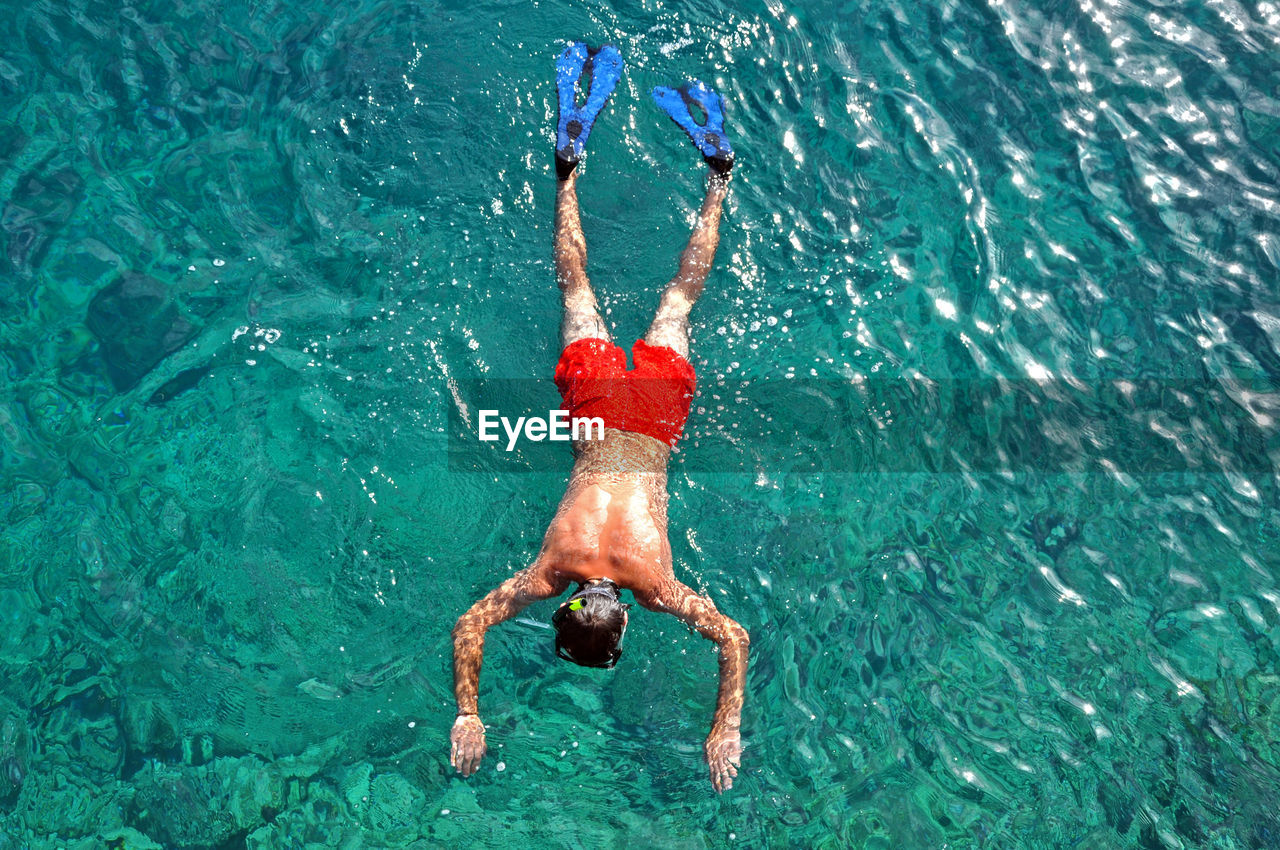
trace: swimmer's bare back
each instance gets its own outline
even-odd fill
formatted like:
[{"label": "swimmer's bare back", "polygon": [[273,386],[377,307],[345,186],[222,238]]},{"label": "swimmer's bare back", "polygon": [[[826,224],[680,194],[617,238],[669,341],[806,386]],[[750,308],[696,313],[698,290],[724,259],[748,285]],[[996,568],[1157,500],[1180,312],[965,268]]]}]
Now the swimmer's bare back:
[{"label": "swimmer's bare back", "polygon": [[670,447],[646,435],[607,428],[603,440],[575,443],[575,462],[566,491],[547,530],[536,564],[550,575],[564,581],[583,582],[593,578],[609,578],[636,595],[637,601],[660,594],[663,586],[675,581],[667,532],[667,465]]}]

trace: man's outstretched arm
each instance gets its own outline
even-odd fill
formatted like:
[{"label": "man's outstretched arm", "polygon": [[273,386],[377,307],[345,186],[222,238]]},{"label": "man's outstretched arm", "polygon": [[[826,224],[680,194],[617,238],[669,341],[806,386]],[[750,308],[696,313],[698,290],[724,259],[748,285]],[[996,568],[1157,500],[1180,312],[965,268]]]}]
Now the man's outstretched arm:
[{"label": "man's outstretched arm", "polygon": [[658,591],[647,599],[637,596],[637,600],[651,609],[673,614],[719,647],[719,691],[711,729],[705,744],[704,750],[714,788],[719,792],[730,788],[736,776],[741,754],[740,719],[748,661],[749,638],[745,628],[718,611],[712,601],[695,593],[691,588],[677,582],[671,586]]},{"label": "man's outstretched arm", "polygon": [[476,603],[459,618],[452,632],[454,643],[454,681],[458,713],[452,730],[450,763],[466,777],[475,772],[486,751],[484,727],[478,716],[478,683],[483,654],[485,633],[489,627],[510,618],[533,602],[554,595],[554,590],[535,564],[508,579]]}]

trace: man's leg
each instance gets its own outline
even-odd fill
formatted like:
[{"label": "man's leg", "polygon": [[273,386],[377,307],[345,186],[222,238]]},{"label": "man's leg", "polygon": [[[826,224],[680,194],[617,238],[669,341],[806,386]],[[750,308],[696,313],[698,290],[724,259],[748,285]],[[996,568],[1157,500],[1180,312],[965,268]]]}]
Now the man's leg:
[{"label": "man's leg", "polygon": [[555,219],[554,256],[557,279],[562,295],[563,310],[561,330],[563,348],[582,338],[610,339],[608,328],[599,315],[597,302],[586,275],[586,245],[581,226],[576,191],[577,171],[572,171],[565,179],[557,181]]},{"label": "man's leg", "polygon": [[705,281],[711,269],[718,242],[718,231],[723,201],[727,193],[728,174],[713,173],[708,182],[707,192],[691,237],[680,259],[679,270],[663,292],[656,314],[645,336],[645,342],[651,345],[671,347],[684,358],[689,358],[688,331],[688,314],[702,292]]}]

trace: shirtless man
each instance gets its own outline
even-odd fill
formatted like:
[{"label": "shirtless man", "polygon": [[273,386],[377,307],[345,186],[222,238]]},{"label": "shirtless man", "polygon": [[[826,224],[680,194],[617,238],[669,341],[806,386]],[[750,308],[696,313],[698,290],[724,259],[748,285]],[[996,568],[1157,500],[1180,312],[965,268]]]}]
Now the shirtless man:
[{"label": "shirtless man", "polygon": [[[698,221],[644,339],[633,346],[634,370],[625,371],[625,354],[612,343],[586,275],[586,248],[579,217],[575,170],[592,124],[620,75],[623,61],[612,46],[593,51],[576,42],[566,49],[557,66],[560,108],[556,158],[555,266],[563,303],[562,354],[554,376],[571,416],[601,417],[605,423],[604,439],[574,442],[575,461],[566,490],[533,564],[500,584],[461,616],[453,631],[457,718],[452,730],[451,764],[466,777],[475,772],[486,751],[484,727],[478,715],[477,694],[485,631],[535,602],[562,594],[573,583],[578,587],[553,615],[557,656],[585,666],[612,667],[619,658],[630,606],[621,602],[620,590],[630,590],[641,607],[675,616],[719,647],[719,692],[704,751],[715,790],[730,789],[741,755],[740,719],[749,643],[747,631],[674,576],[667,532],[667,462],[687,418],[695,377],[688,359],[688,316],[711,269],[734,152],[723,135],[720,97],[697,80],[678,90],[658,87],[653,98],[690,136],[712,168]],[[576,104],[574,86],[589,77],[591,87],[584,107]],[[688,110],[692,101],[707,115],[699,125]]]}]

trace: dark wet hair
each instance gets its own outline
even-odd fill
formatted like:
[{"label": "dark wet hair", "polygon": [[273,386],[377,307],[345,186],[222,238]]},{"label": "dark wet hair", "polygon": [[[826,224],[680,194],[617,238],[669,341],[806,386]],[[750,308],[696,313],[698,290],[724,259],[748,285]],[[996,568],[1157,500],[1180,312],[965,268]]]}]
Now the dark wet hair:
[{"label": "dark wet hair", "polygon": [[609,668],[615,665],[621,654],[621,642],[626,624],[626,612],[629,606],[620,601],[616,585],[609,581],[613,594],[602,593],[590,587],[586,593],[581,589],[567,600],[553,616],[552,621],[556,634],[555,644],[557,656],[583,666]]}]

